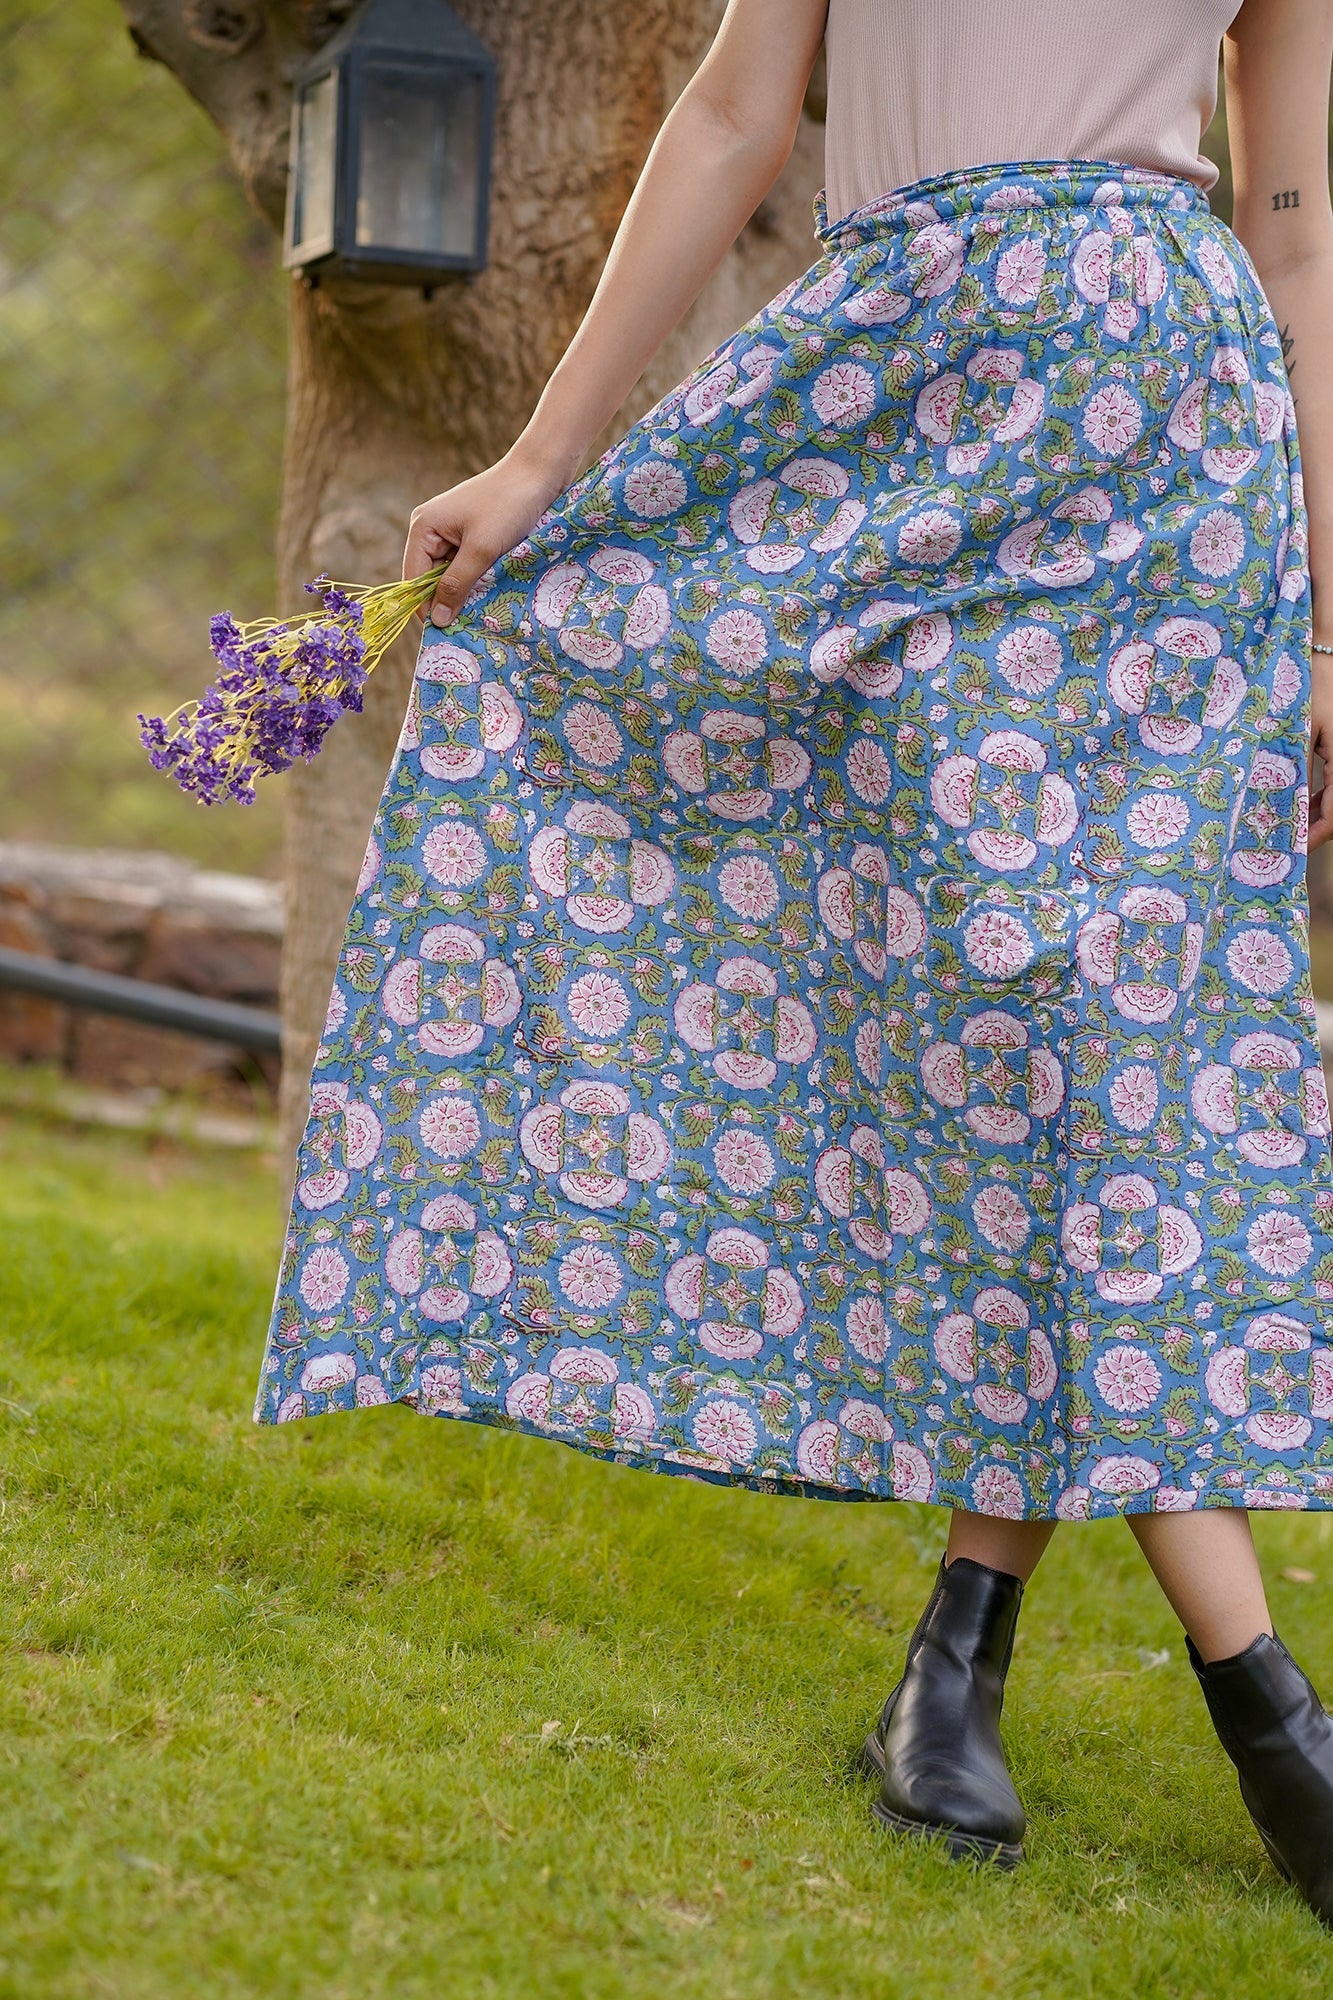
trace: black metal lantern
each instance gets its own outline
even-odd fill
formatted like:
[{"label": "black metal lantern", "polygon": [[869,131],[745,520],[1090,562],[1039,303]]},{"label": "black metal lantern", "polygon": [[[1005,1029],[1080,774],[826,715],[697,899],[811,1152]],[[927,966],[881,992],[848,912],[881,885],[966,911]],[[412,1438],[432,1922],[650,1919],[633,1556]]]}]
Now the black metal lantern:
[{"label": "black metal lantern", "polygon": [[496,61],[444,0],[369,0],[295,77],[284,262],[316,283],[324,274],[420,285],[429,293],[433,280],[448,272],[480,270],[485,262]]}]

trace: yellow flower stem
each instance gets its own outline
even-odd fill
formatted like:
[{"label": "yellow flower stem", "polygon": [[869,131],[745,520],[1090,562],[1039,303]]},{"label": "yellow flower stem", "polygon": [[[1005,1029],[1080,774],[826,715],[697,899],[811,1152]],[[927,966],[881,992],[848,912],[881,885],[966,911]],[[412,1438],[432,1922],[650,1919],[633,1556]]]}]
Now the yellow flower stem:
[{"label": "yellow flower stem", "polygon": [[[363,665],[368,675],[407,626],[417,609],[432,597],[435,586],[449,566],[446,560],[420,576],[387,584],[360,586],[325,581],[325,589],[336,590],[360,605],[362,614],[358,628],[364,643]],[[295,653],[305,628],[331,619],[323,609],[293,619],[259,618],[236,626],[243,644],[270,634],[276,634],[275,649],[279,655]],[[222,761],[233,768],[246,761],[247,747],[242,735]],[[197,710],[197,700],[181,704],[164,719],[167,726]],[[247,712],[242,700],[228,696],[225,707],[243,723]]]}]

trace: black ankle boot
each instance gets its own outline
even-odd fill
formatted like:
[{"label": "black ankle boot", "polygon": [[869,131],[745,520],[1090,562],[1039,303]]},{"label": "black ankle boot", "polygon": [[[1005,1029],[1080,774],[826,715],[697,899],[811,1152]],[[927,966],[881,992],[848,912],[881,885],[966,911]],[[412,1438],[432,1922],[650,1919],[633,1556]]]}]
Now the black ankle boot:
[{"label": "black ankle boot", "polygon": [[941,1838],[952,1857],[990,1860],[1008,1869],[1021,1861],[1025,1816],[1006,1765],[999,1730],[999,1719],[1023,1586],[1018,1578],[963,1557],[941,1568],[935,1587],[909,1643],[903,1677],[886,1702],[879,1723],[864,1745],[866,1767],[881,1777],[881,1792],[872,1809],[882,1824],[896,1833]]},{"label": "black ankle boot", "polygon": [[1237,1656],[1205,1664],[1187,1639],[1188,1652],[1220,1741],[1239,1772],[1241,1795],[1272,1861],[1320,1919],[1333,1927],[1333,1724],[1309,1680],[1278,1639],[1263,1633]]}]

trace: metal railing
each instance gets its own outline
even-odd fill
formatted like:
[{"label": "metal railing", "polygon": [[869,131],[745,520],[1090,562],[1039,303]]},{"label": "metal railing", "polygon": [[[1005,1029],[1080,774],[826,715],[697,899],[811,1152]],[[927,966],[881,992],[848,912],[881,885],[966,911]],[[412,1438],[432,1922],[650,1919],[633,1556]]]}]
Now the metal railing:
[{"label": "metal railing", "polygon": [[7,948],[0,948],[0,987],[21,991],[80,1007],[233,1044],[258,1053],[281,1054],[281,1022],[277,1013],[187,993],[181,990]]}]

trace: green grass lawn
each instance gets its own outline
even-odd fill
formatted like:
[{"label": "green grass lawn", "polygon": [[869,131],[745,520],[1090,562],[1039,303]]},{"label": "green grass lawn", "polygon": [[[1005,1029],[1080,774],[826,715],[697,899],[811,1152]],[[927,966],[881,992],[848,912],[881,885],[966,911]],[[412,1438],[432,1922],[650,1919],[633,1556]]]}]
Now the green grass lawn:
[{"label": "green grass lawn", "polygon": [[[587,1462],[564,1447],[384,1409],[259,1432],[248,1419],[277,1243],[275,1187],[263,1165],[11,1117],[0,1122],[3,1211],[3,1783],[0,1787],[0,1993],[28,2000],[192,2000],[196,1994],[330,2000],[649,1995],[655,2000],[973,2000],[973,1996],[1284,2000],[1333,1992],[1333,1943],[1274,1877],[1244,1816],[1166,1610],[1121,1525],[1063,1529],[1029,1596],[1011,1680],[1008,1740],[1030,1817],[1029,1864],[1013,1877],[958,1867],[880,1836],[848,1756],[889,1684],[939,1550],[944,1516],[927,1509],[841,1506],[749,1495]],[[1261,1519],[1279,1629],[1333,1694],[1333,1521]]]}]

